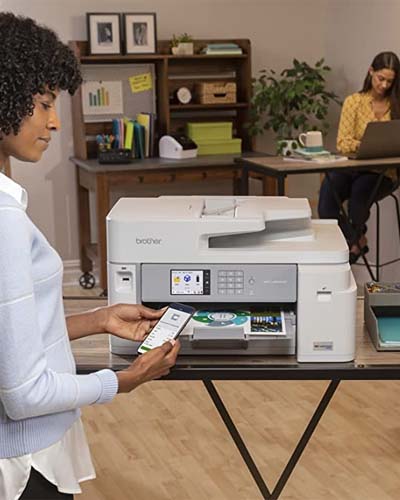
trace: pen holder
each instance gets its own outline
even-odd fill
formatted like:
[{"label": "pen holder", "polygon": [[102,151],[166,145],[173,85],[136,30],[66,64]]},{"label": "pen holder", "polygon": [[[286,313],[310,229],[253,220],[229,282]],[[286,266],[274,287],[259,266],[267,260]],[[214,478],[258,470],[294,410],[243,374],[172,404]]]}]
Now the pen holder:
[{"label": "pen holder", "polygon": [[100,164],[118,164],[131,163],[133,159],[132,156],[132,150],[128,149],[122,149],[118,148],[112,149],[103,149],[103,150],[99,148],[98,155],[98,160]]}]

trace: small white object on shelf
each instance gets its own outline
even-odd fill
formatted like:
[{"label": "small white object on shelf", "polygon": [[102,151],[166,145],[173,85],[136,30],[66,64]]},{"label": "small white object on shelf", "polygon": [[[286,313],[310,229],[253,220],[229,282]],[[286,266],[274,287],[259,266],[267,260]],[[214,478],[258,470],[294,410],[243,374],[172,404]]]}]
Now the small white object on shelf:
[{"label": "small white object on shelf", "polygon": [[174,159],[181,159],[196,158],[198,150],[197,145],[193,140],[186,136],[182,134],[171,134],[162,136],[159,142],[159,154],[161,158]]}]

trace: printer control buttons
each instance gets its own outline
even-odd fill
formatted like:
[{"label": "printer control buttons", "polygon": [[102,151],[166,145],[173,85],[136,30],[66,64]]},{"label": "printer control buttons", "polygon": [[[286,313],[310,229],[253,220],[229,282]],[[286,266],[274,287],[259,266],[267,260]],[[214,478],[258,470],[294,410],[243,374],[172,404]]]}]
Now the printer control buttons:
[{"label": "printer control buttons", "polygon": [[244,279],[243,277],[236,277],[234,278],[235,282],[236,283],[243,283]]},{"label": "printer control buttons", "polygon": [[235,275],[236,277],[240,276],[243,277],[244,273],[243,271],[235,271]]},{"label": "printer control buttons", "polygon": [[244,291],[243,289],[236,289],[235,292],[236,295],[243,295]]},{"label": "printer control buttons", "polygon": [[225,276],[219,276],[218,279],[218,283],[226,283],[228,278]]},{"label": "printer control buttons", "polygon": [[227,271],[227,276],[230,277],[234,277],[235,275],[235,271]]},{"label": "printer control buttons", "polygon": [[218,294],[225,295],[226,295],[227,290],[225,289],[223,289],[219,288],[218,290]]},{"label": "printer control buttons", "polygon": [[244,287],[243,283],[235,283],[235,289],[243,289]]},{"label": "printer control buttons", "polygon": [[227,275],[227,271],[223,271],[219,270],[218,272],[218,276],[225,276]]},{"label": "printer control buttons", "polygon": [[210,295],[210,270],[204,270],[204,295]]},{"label": "printer control buttons", "polygon": [[227,277],[227,282],[230,283],[234,283],[235,279],[234,277]]},{"label": "printer control buttons", "polygon": [[249,284],[252,285],[255,283],[255,280],[252,276],[248,281]]},{"label": "printer control buttons", "polygon": [[230,289],[234,289],[235,285],[234,287],[234,283],[227,283],[227,288]]}]

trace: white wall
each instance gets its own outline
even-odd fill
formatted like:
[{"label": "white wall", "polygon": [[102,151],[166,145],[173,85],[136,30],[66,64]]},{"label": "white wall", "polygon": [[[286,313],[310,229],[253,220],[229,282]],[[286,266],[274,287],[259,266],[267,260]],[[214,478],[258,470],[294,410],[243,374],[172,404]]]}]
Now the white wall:
[{"label": "white wall", "polygon": [[[372,57],[381,50],[393,50],[399,53],[398,22],[400,15],[400,0],[275,0],[145,0],[113,2],[98,0],[0,0],[1,9],[30,16],[56,30],[64,41],[72,39],[86,39],[85,12],[157,12],[158,39],[169,39],[173,33],[189,32],[196,38],[222,38],[235,37],[252,39],[253,61],[253,75],[263,68],[272,68],[280,70],[290,64],[294,57],[312,63],[323,56],[332,69],[329,85],[342,97],[360,88],[364,75]],[[75,170],[67,158],[73,153],[69,97],[65,95],[60,98],[59,106],[63,129],[38,165],[30,165],[13,162],[13,176],[27,188],[30,194],[30,215],[66,260],[78,259],[76,190]],[[315,201],[319,184],[319,176],[290,177],[288,184],[288,193],[293,196],[308,196]],[[340,109],[336,107],[331,114],[331,131],[327,143],[328,148],[334,146],[337,123]],[[258,149],[273,151],[273,135],[267,135],[258,142]],[[398,248],[397,242],[386,250],[392,255]]]}]

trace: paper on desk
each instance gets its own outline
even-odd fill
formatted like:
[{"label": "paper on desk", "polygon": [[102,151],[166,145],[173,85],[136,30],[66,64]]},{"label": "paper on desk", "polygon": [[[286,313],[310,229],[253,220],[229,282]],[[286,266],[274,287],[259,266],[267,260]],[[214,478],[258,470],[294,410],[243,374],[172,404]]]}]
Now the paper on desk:
[{"label": "paper on desk", "polygon": [[339,155],[332,155],[328,156],[324,156],[319,158],[304,158],[306,159],[284,156],[283,159],[284,161],[295,162],[306,163],[329,164],[348,160],[348,157]]}]

